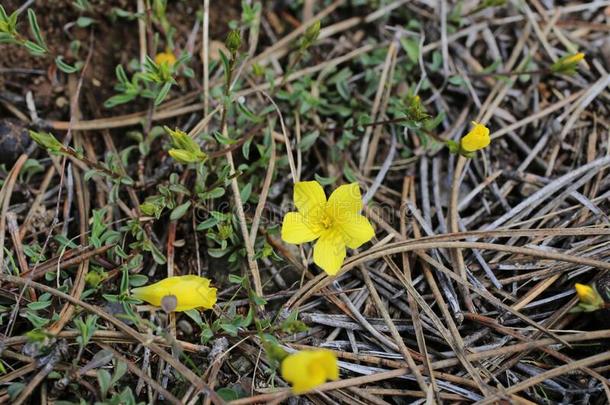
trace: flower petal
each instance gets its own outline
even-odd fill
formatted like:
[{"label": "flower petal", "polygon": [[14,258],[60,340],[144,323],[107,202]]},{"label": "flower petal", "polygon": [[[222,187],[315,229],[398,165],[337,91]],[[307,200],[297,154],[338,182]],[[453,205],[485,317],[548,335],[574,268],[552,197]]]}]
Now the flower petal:
[{"label": "flower petal", "polygon": [[367,218],[359,214],[351,214],[347,213],[340,216],[339,220],[336,222],[336,226],[340,229],[346,245],[351,249],[355,249],[372,239],[375,234],[374,229]]},{"label": "flower petal", "polygon": [[342,235],[340,231],[334,229],[322,233],[319,240],[316,243],[314,247],[314,263],[324,270],[328,275],[335,275],[340,270],[346,255],[345,243]]},{"label": "flower petal", "polygon": [[180,276],[180,282],[172,289],[172,293],[177,296],[177,306],[175,310],[179,312],[199,308],[210,309],[216,304],[216,288],[210,288],[210,280],[205,278],[194,275],[188,275],[186,276]]},{"label": "flower petal", "polygon": [[294,203],[300,213],[306,215],[312,211],[322,210],[326,205],[326,196],[322,187],[317,181],[308,181],[304,182],[299,182],[294,185]]},{"label": "flower petal", "polygon": [[317,357],[317,361],[325,371],[326,379],[333,380],[337,380],[339,377],[339,370],[336,356],[331,350],[320,349],[316,351]]},{"label": "flower petal", "polygon": [[281,374],[283,379],[291,383],[295,394],[302,394],[322,384],[328,379],[337,379],[339,374],[337,360],[334,354],[328,350],[320,349],[322,350],[302,351],[291,354],[282,360],[281,367]]},{"label": "flower petal", "polygon": [[316,239],[320,236],[321,230],[320,224],[315,221],[315,217],[310,216],[306,217],[300,213],[296,212],[290,212],[285,215],[282,223],[281,236],[285,242],[293,244],[299,244],[312,241]]},{"label": "flower petal", "polygon": [[358,214],[362,208],[362,198],[359,186],[357,183],[353,183],[340,186],[330,195],[327,206],[327,213],[330,217],[335,218],[345,214]]}]

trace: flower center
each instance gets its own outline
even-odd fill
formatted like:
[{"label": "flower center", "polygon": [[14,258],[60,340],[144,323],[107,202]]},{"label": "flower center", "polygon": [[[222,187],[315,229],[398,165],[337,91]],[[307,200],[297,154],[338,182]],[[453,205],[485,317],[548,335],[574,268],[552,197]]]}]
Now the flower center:
[{"label": "flower center", "polygon": [[333,222],[332,218],[325,214],[322,217],[321,221],[322,227],[326,230],[332,227]]}]

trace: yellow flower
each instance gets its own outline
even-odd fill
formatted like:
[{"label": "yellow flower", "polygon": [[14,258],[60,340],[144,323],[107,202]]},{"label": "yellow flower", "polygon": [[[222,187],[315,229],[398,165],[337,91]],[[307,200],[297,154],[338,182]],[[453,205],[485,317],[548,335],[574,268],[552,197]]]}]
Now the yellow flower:
[{"label": "yellow flower", "polygon": [[313,261],[329,275],[335,275],[341,267],[346,255],[346,246],[352,249],[356,249],[371,239],[375,233],[367,218],[359,214],[363,206],[360,190],[358,184],[354,183],[338,187],[327,200],[322,186],[317,181],[296,182],[294,189],[294,202],[298,212],[288,212],[283,220],[281,236],[285,242],[293,244],[300,244],[318,239],[314,247]]},{"label": "yellow flower", "polygon": [[563,59],[563,63],[566,64],[575,64],[581,61],[585,58],[585,54],[581,52],[568,56],[567,58]]},{"label": "yellow flower", "polygon": [[579,299],[582,304],[594,306],[598,306],[604,301],[601,297],[593,287],[587,285],[576,283],[575,286],[576,292]]},{"label": "yellow flower", "polygon": [[291,383],[295,394],[302,394],[324,383],[328,380],[337,380],[339,377],[339,371],[336,357],[333,352],[323,349],[309,351],[300,351],[289,355],[281,362],[281,374],[283,379]]},{"label": "yellow flower", "polygon": [[131,290],[132,297],[149,303],[155,306],[161,306],[163,299],[167,297],[174,297],[176,306],[171,311],[180,312],[198,308],[210,309],[216,304],[216,288],[211,288],[209,279],[193,275],[169,277],[158,282],[144,287],[136,288]]},{"label": "yellow flower", "polygon": [[165,63],[170,67],[173,66],[176,61],[176,59],[175,55],[171,52],[159,52],[155,57],[155,62],[157,65],[161,65]]},{"label": "yellow flower", "polygon": [[468,153],[477,151],[486,147],[490,144],[490,130],[484,125],[473,121],[472,123],[473,127],[469,133],[460,140],[461,149]]}]

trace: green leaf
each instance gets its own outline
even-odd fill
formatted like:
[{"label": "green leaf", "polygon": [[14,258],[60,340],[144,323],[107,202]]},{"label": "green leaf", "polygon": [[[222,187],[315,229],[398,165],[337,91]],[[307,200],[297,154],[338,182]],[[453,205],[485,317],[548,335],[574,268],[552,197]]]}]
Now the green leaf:
[{"label": "green leaf", "polygon": [[56,57],[55,62],[58,68],[63,72],[69,74],[75,73],[79,71],[81,67],[78,67],[70,65],[64,61],[63,56],[60,55]]},{"label": "green leaf", "polygon": [[175,221],[179,219],[184,216],[187,212],[191,205],[191,201],[186,201],[188,202],[184,203],[173,209],[170,215],[170,219],[171,221]]},{"label": "green leaf", "polygon": [[122,93],[124,94],[120,94],[113,96],[104,102],[104,107],[107,108],[111,108],[116,106],[122,104],[129,102],[136,98],[137,94],[132,94]]},{"label": "green leaf", "polygon": [[235,325],[227,323],[223,323],[219,325],[222,329],[230,335],[235,337],[238,333],[238,329]]},{"label": "green leaf", "polygon": [[298,146],[301,151],[306,151],[314,145],[319,136],[319,131],[316,130],[308,134],[301,139],[301,141]]},{"label": "green leaf", "polygon": [[219,223],[218,219],[213,217],[210,217],[197,225],[196,230],[198,231],[202,231],[211,228],[217,224]]},{"label": "green leaf", "polygon": [[83,16],[82,16],[78,18],[76,22],[77,26],[84,28],[96,22],[95,21],[95,20],[91,18]]},{"label": "green leaf", "polygon": [[[16,42],[14,38],[9,34],[4,32],[0,32],[0,43],[14,43]],[[1,30],[1,26],[0,28]]]},{"label": "green leaf", "polygon": [[156,263],[161,265],[165,264],[167,259],[165,257],[161,251],[152,243],[150,243],[149,250],[153,257]]},{"label": "green leaf", "polygon": [[459,86],[463,85],[465,83],[464,79],[460,76],[453,76],[448,79],[448,82],[454,85]]},{"label": "green leaf", "polygon": [[107,370],[103,369],[98,369],[97,373],[98,385],[99,383],[101,393],[103,398],[105,398],[111,385],[111,378],[112,378],[110,374]]},{"label": "green leaf", "polygon": [[318,181],[323,186],[332,184],[336,181],[336,177],[324,177],[320,176],[317,174],[314,175],[314,176],[317,182]]},{"label": "green leaf", "polygon": [[129,283],[131,287],[140,287],[144,285],[148,282],[148,277],[144,275],[140,274],[132,274],[129,279]]},{"label": "green leaf", "polygon": [[170,90],[172,86],[172,82],[167,82],[166,81],[155,98],[154,105],[157,106],[163,102]]},{"label": "green leaf", "polygon": [[225,189],[218,187],[217,187],[212,190],[206,193],[206,196],[212,199],[218,198],[224,195],[225,193]]},{"label": "green leaf", "polygon": [[37,56],[42,56],[46,54],[46,49],[35,43],[31,41],[27,40],[23,44],[25,47],[32,55]]},{"label": "green leaf", "polygon": [[225,388],[221,388],[216,391],[217,395],[220,397],[225,401],[229,401],[236,400],[241,398],[241,395],[237,391],[230,388],[224,387]]},{"label": "green leaf", "polygon": [[262,121],[262,117],[259,116],[250,111],[244,103],[237,103],[237,106],[240,111],[245,117],[247,119],[252,122],[257,123]]},{"label": "green leaf", "polygon": [[118,361],[116,365],[114,373],[111,381],[111,385],[114,385],[119,379],[123,377],[127,370],[127,364],[121,361]]},{"label": "green leaf", "polygon": [[229,249],[217,249],[212,248],[208,249],[208,254],[212,257],[216,258],[220,258],[226,255],[229,251]]},{"label": "green leaf", "polygon": [[127,76],[122,66],[123,65],[117,65],[115,69],[115,73],[119,82],[124,83],[128,83],[129,81]]},{"label": "green leaf", "polygon": [[243,203],[247,202],[251,194],[252,190],[252,185],[251,183],[247,183],[245,187],[244,186],[240,192],[240,196]]},{"label": "green leaf", "polygon": [[35,301],[37,302],[32,302],[28,304],[27,303],[27,308],[32,310],[35,311],[41,310],[46,308],[51,305],[52,302],[50,301]]},{"label": "green leaf", "polygon": [[420,51],[419,41],[413,38],[403,37],[400,40],[400,42],[407,55],[412,62],[416,63],[419,61]]},{"label": "green leaf", "polygon": [[8,22],[9,18],[3,6],[1,4],[0,7],[0,21],[7,22]]},{"label": "green leaf", "polygon": [[184,313],[189,317],[199,326],[204,324],[203,319],[202,321],[201,315],[199,311],[195,309],[191,309],[184,312]]},{"label": "green leaf", "polygon": [[47,53],[48,49],[42,37],[41,33],[34,10],[30,9],[27,10],[29,25],[30,25],[30,29],[37,43],[43,51],[43,53]]},{"label": "green leaf", "polygon": [[26,385],[25,383],[17,382],[13,382],[8,385],[7,390],[8,395],[11,400],[16,400],[19,395],[25,387]]}]

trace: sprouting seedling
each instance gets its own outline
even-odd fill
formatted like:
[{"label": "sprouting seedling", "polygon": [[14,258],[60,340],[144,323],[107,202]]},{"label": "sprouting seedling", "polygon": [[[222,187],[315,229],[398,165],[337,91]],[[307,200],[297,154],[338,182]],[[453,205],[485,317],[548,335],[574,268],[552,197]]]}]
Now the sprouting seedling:
[{"label": "sprouting seedling", "polygon": [[26,10],[31,34],[34,40],[30,40],[17,31],[17,27],[19,14],[17,10],[9,15],[7,14],[5,9],[0,4],[0,43],[11,43],[23,46],[34,56],[42,56],[48,53],[48,48],[42,36],[35,12],[31,9]]}]

